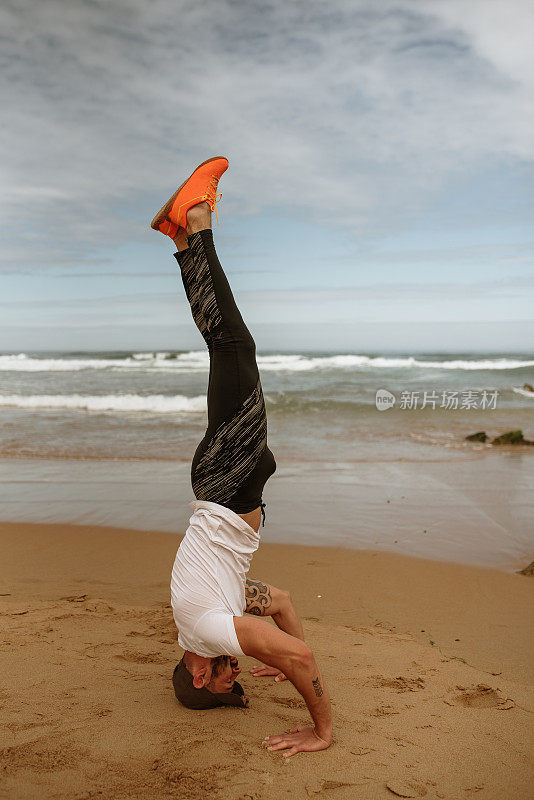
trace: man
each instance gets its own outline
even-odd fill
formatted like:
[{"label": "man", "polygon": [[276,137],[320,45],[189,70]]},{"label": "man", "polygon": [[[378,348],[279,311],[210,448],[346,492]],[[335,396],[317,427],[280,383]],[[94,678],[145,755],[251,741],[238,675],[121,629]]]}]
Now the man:
[{"label": "man", "polygon": [[[216,210],[218,180],[229,164],[225,157],[214,157],[200,164],[156,215],[151,226],[173,239],[178,251],[176,256],[194,320],[207,345],[210,357],[207,430],[192,459],[191,478],[196,500],[190,503],[194,513],[174,561],[171,582],[172,611],[179,631],[178,641],[185,654],[173,673],[174,692],[182,704],[193,709],[206,709],[222,705],[249,706],[241,686],[235,679],[240,672],[237,658],[242,655],[253,656],[265,665],[252,673],[288,678],[303,696],[315,725],[302,725],[283,735],[266,737],[267,748],[284,750],[285,758],[299,752],[325,749],[332,741],[332,721],[328,692],[310,648],[303,642],[302,627],[287,593],[257,581],[246,580],[251,559],[259,544],[260,517],[265,522],[265,505],[262,501],[263,486],[276,469],[275,458],[267,446],[267,425],[264,400],[255,355],[255,343],[240,314],[214,248],[211,226],[211,211]],[[277,627],[259,618],[271,614]]]}]

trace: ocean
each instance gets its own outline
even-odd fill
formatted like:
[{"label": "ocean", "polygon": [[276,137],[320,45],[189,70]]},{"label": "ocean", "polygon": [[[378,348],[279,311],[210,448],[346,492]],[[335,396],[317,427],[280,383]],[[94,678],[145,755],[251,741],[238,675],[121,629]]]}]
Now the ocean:
[{"label": "ocean", "polygon": [[[324,353],[262,353],[257,356],[267,408],[270,447],[279,457],[315,461],[450,458],[450,449],[473,453],[473,446],[464,442],[464,436],[479,429],[494,435],[506,429],[521,428],[534,439],[534,393],[522,388],[526,384],[534,385],[534,355],[373,355]],[[206,426],[206,391],[209,363],[206,351],[183,352],[27,353],[0,355],[0,400],[3,422],[0,434],[0,455],[82,459],[190,460]],[[394,408],[377,411],[376,391],[384,389],[397,397]],[[487,392],[485,406],[482,393]]]},{"label": "ocean", "polygon": [[[413,519],[418,504],[431,502],[420,496],[422,481],[435,473],[444,493],[438,502],[451,503],[445,484],[455,497],[465,495],[471,477],[484,474],[489,495],[472,499],[482,515],[498,501],[508,509],[514,542],[527,551],[531,543],[534,489],[534,447],[497,448],[488,441],[507,430],[522,429],[527,440],[534,436],[534,354],[494,353],[414,354],[305,352],[258,352],[258,360],[268,416],[268,440],[279,468],[265,489],[267,496],[272,485],[279,506],[290,504],[291,532],[287,531],[288,510],[271,514],[268,521],[281,519],[276,539],[377,547],[376,524],[392,526],[390,513],[373,517],[373,502],[390,506],[397,486],[412,474],[414,508],[404,519]],[[4,478],[0,514],[3,519],[85,522],[182,531],[185,517],[173,504],[190,500],[189,463],[206,427],[206,390],[209,366],[207,351],[6,353],[0,355],[0,456]],[[99,494],[81,500],[94,481],[106,484],[106,477],[143,486],[141,503],[138,489],[119,503],[107,487],[105,502]],[[328,517],[328,503],[333,494],[344,509],[327,531],[310,533],[310,505],[317,505],[312,521]],[[460,553],[414,547],[403,552],[463,560]],[[464,438],[475,431],[487,431],[488,443],[469,443]],[[510,542],[505,555],[500,551],[497,560],[518,558],[518,548]],[[40,500],[28,501],[27,482],[38,484]],[[76,491],[61,490],[71,481],[79,487]],[[501,489],[509,483],[514,489],[504,497]],[[360,521],[358,534],[353,531],[355,514]],[[499,512],[489,514],[494,525]],[[390,547],[394,533],[385,537]]]}]

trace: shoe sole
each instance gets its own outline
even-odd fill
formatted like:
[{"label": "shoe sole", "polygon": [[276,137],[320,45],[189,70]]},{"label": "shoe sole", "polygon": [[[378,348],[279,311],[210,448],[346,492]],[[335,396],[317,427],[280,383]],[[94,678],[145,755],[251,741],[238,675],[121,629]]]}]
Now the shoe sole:
[{"label": "shoe sole", "polygon": [[227,158],[222,156],[217,156],[208,159],[199,164],[191,174],[180,186],[156,215],[151,222],[151,228],[155,230],[159,230],[159,225],[166,219],[178,194],[198,169],[209,162],[223,158]]}]

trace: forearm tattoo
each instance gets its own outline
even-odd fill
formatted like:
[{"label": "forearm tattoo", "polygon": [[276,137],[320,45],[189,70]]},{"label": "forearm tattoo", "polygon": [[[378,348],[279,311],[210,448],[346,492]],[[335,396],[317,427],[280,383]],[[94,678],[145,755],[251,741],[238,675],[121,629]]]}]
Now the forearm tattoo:
[{"label": "forearm tattoo", "polygon": [[270,587],[261,581],[247,579],[245,587],[246,612],[254,615],[261,616],[269,613],[272,602]]},{"label": "forearm tattoo", "polygon": [[318,675],[317,678],[313,680],[312,678],[312,683],[316,696],[318,697],[322,696],[323,693],[323,689],[320,683]]}]

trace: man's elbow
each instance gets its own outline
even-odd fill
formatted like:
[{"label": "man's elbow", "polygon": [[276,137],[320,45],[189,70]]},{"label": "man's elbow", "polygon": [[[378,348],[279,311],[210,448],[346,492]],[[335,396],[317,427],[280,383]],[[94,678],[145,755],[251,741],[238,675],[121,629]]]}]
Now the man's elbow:
[{"label": "man's elbow", "polygon": [[295,649],[291,656],[291,661],[294,668],[300,671],[309,670],[313,668],[315,664],[314,656],[312,650],[302,641]]},{"label": "man's elbow", "polygon": [[273,589],[271,611],[270,613],[274,616],[287,610],[292,605],[290,592],[286,590],[275,588],[277,589]]},{"label": "man's elbow", "polygon": [[292,606],[292,602],[291,597],[289,590],[280,590],[280,598],[279,600],[281,608],[287,608]]}]

